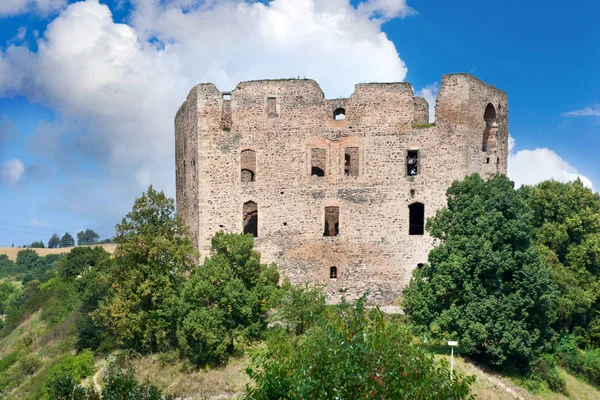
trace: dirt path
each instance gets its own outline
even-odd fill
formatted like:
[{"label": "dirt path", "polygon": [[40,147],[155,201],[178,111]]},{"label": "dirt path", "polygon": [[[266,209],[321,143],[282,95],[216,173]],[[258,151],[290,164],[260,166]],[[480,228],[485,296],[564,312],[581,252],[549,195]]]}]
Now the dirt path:
[{"label": "dirt path", "polygon": [[95,390],[99,393],[101,393],[102,389],[102,387],[98,381],[98,378],[100,374],[104,372],[106,363],[103,359],[99,364],[100,364],[100,368],[98,370],[94,375],[92,379],[92,382]]}]

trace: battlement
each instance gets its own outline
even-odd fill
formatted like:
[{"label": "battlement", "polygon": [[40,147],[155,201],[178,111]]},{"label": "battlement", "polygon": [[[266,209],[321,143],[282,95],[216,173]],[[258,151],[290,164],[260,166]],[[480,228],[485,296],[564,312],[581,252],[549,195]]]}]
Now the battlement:
[{"label": "battlement", "polygon": [[240,82],[232,91],[222,91],[213,84],[199,84],[192,89],[175,117],[177,211],[191,228],[197,246],[202,253],[208,252],[211,236],[220,231],[252,233],[265,262],[276,262],[282,274],[294,282],[309,281],[326,284],[333,299],[341,288],[347,288],[350,296],[361,295],[367,288],[371,290],[373,300],[381,303],[394,302],[410,279],[412,269],[426,260],[433,241],[424,230],[425,220],[445,205],[445,191],[453,181],[475,172],[485,177],[506,172],[508,149],[508,109],[506,93],[467,74],[443,75],[435,107],[435,124],[429,124],[429,103],[416,95],[410,83],[358,83],[350,97],[327,99],[316,81],[308,79],[279,79]]}]

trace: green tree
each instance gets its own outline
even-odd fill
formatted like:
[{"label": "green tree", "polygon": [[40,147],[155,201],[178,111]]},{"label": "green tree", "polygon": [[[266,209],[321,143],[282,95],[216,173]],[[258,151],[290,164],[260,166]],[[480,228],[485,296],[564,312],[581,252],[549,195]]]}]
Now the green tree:
[{"label": "green tree", "polygon": [[176,330],[178,297],[185,281],[185,274],[192,268],[196,254],[193,244],[188,237],[188,230],[179,216],[175,214],[174,201],[166,197],[163,192],[157,192],[150,186],[147,192],[135,201],[132,209],[116,227],[117,234],[116,239],[118,245],[108,271],[110,286],[108,295],[101,301],[97,310],[92,313],[92,317],[108,329],[118,341],[128,347],[144,352],[167,349],[176,343]]},{"label": "green tree", "polygon": [[531,209],[513,188],[513,183],[502,174],[485,181],[477,175],[472,175],[459,182],[454,182],[447,192],[447,208],[440,210],[427,223],[427,230],[440,243],[429,254],[429,264],[414,270],[410,285],[404,292],[404,309],[414,322],[434,337],[458,340],[463,350],[471,356],[493,364],[527,369],[543,350],[549,350],[555,336],[551,325],[556,319],[557,289],[531,240],[533,231]]},{"label": "green tree", "polygon": [[196,364],[226,361],[234,346],[236,338],[260,338],[266,327],[266,314],[270,307],[272,298],[276,292],[279,274],[275,265],[265,265],[260,263],[260,255],[253,249],[254,241],[252,235],[230,234],[219,232],[212,239],[212,255],[206,258],[202,266],[195,269],[186,283],[180,301],[180,317],[177,334],[181,352]]},{"label": "green tree", "polygon": [[11,283],[7,282],[2,282],[0,285],[0,314],[5,314],[7,305],[16,294],[17,296],[21,289]]},{"label": "green tree", "polygon": [[48,248],[56,248],[59,246],[60,240],[59,236],[57,234],[53,234],[51,238],[49,239],[48,244]]},{"label": "green tree", "polygon": [[87,270],[94,267],[100,263],[108,261],[111,255],[101,247],[97,246],[95,247],[77,247],[71,250],[61,261],[59,265],[59,271],[62,277],[66,279],[74,278],[82,274]]},{"label": "green tree", "polygon": [[283,333],[273,335],[268,342],[266,353],[255,357],[252,366],[247,370],[253,382],[246,387],[245,399],[262,400],[279,399],[472,399],[469,385],[475,381],[474,377],[463,377],[455,372],[453,380],[449,380],[449,370],[447,360],[438,361],[420,345],[408,331],[407,327],[387,317],[377,308],[367,313],[364,297],[352,305],[343,303],[342,308],[321,324],[316,326],[299,339],[290,339]]},{"label": "green tree", "polygon": [[581,180],[568,183],[549,181],[543,182],[534,187],[523,187],[520,192],[533,210],[533,221],[535,228],[535,241],[552,273],[553,278],[560,288],[561,295],[557,309],[559,318],[556,328],[563,334],[575,333],[587,343],[600,344],[600,195],[583,186]]},{"label": "green tree", "polygon": [[278,308],[274,318],[282,322],[292,329],[293,329],[296,335],[301,335],[315,323],[324,314],[325,310],[326,295],[322,288],[306,283],[298,286],[293,285],[286,279],[281,288],[281,296]]},{"label": "green tree", "polygon": [[86,229],[85,231],[81,231],[77,233],[77,242],[79,246],[84,245],[89,245],[96,244],[97,240],[98,240],[99,236],[96,232],[90,229]]},{"label": "green tree", "polygon": [[63,248],[67,247],[71,247],[75,246],[75,242],[73,237],[67,232],[63,236],[60,240],[58,247]]},{"label": "green tree", "polygon": [[30,248],[45,248],[43,241],[35,241],[31,243]]}]

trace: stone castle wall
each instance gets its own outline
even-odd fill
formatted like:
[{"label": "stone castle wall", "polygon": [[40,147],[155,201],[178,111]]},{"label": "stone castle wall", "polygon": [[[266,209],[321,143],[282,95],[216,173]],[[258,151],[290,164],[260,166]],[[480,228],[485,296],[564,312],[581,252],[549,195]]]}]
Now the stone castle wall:
[{"label": "stone castle wall", "polygon": [[[420,203],[424,206],[424,219],[429,217],[446,204],[445,191],[452,182],[474,172],[486,177],[496,173],[506,173],[508,122],[507,94],[466,74],[443,76],[436,105],[436,124],[428,126],[429,110],[426,100],[414,96],[410,83],[380,83],[358,84],[348,99],[326,100],[318,84],[311,80],[270,80],[242,82],[231,92],[221,92],[211,83],[194,87],[175,118],[177,210],[192,229],[197,246],[206,255],[212,235],[221,230],[228,232],[256,232],[255,244],[264,262],[275,262],[283,275],[294,282],[309,281],[325,284],[332,299],[339,296],[339,289],[346,288],[348,297],[359,296],[368,288],[371,299],[382,304],[394,302],[408,283],[413,269],[425,261],[433,243],[427,233],[420,234],[418,219]],[[410,209],[415,213],[410,224]]]}]

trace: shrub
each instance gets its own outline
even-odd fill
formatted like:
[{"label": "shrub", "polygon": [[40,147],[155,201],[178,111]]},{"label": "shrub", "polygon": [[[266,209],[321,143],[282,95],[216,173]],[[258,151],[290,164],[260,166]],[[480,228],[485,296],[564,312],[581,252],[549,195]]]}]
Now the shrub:
[{"label": "shrub", "polygon": [[22,377],[33,375],[42,365],[42,364],[39,358],[33,354],[28,354],[22,358],[19,362],[19,366]]},{"label": "shrub", "polygon": [[367,399],[422,398],[459,399],[472,398],[469,385],[474,381],[475,377],[465,377],[455,374],[455,379],[450,382],[448,363],[444,360],[438,361],[413,339],[406,328],[387,318],[378,308],[368,313],[365,308],[365,301],[362,297],[353,305],[345,305],[327,321],[315,327],[297,340],[289,340],[286,334],[281,332],[273,335],[268,342],[267,353],[254,358],[253,364],[247,371],[253,382],[246,387],[245,399]]},{"label": "shrub", "polygon": [[294,286],[287,279],[281,287],[281,297],[279,307],[273,319],[282,322],[295,331],[296,335],[301,335],[314,324],[317,319],[323,316],[326,308],[325,303],[326,299],[326,295],[321,288],[307,284]]},{"label": "shrub", "polygon": [[54,366],[49,371],[46,377],[45,382],[42,386],[41,393],[36,397],[40,400],[47,399],[64,398],[61,396],[67,396],[78,383],[84,378],[91,375],[94,371],[94,357],[92,351],[85,351],[77,355],[67,354],[62,356]]},{"label": "shrub", "polygon": [[576,344],[576,340],[574,335],[569,335],[564,337],[563,337],[556,351],[560,364],[575,374],[580,374],[590,381],[596,384],[600,384],[600,349],[596,348],[588,348],[585,350],[580,350]]}]

